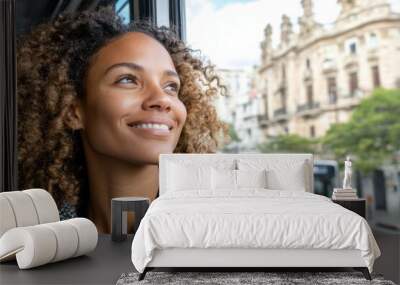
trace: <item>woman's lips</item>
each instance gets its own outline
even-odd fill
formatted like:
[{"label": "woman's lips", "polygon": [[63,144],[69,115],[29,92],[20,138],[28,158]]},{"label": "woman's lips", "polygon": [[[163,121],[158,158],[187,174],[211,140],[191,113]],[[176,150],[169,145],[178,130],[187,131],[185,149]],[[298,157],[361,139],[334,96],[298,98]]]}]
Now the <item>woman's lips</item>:
[{"label": "woman's lips", "polygon": [[127,124],[128,126],[135,135],[141,136],[150,139],[161,139],[170,137],[174,128],[177,127],[177,122],[171,118],[165,117],[157,117],[149,117],[145,119],[140,120],[132,121]]},{"label": "woman's lips", "polygon": [[129,126],[129,127],[134,133],[145,137],[154,138],[159,138],[166,137],[170,136],[172,132],[171,131],[170,129],[165,129],[146,127],[141,127]]},{"label": "woman's lips", "polygon": [[176,122],[175,121],[168,118],[150,118],[146,120],[141,120],[128,123],[128,126],[133,127],[146,127],[150,126],[157,127],[165,127],[169,129],[170,130],[176,126]]}]

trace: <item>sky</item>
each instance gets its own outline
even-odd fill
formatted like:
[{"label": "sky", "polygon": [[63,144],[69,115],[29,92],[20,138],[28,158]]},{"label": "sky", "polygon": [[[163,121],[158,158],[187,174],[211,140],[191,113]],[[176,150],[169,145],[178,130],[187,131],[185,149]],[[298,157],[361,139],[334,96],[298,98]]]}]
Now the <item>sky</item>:
[{"label": "sky", "polygon": [[[260,57],[260,44],[263,39],[263,30],[269,22],[273,28],[273,44],[278,45],[280,34],[280,26],[282,14],[288,15],[293,23],[294,31],[298,32],[298,19],[302,14],[301,0],[186,0],[186,15],[187,23],[186,30],[187,42],[194,49],[199,49],[204,57],[221,68],[248,68],[259,63]],[[321,23],[329,25],[335,20],[340,11],[337,0],[314,0],[314,11],[316,20]],[[389,0],[394,11],[400,12],[400,0]]]}]

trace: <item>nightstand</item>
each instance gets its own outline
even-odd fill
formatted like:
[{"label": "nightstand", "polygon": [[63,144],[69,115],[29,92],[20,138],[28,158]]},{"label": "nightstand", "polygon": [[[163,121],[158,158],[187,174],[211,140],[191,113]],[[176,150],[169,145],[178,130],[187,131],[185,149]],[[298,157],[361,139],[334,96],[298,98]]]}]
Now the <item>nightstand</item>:
[{"label": "nightstand", "polygon": [[139,225],[141,220],[144,216],[149,206],[150,202],[149,198],[141,197],[120,197],[118,198],[113,198],[111,202],[111,208],[112,212],[111,217],[112,222],[111,229],[111,233],[112,241],[123,241],[127,239],[127,212],[135,212],[135,222],[134,229],[135,233]]},{"label": "nightstand", "polygon": [[364,218],[366,217],[366,199],[360,198],[356,199],[348,200],[334,200],[332,199],[333,202],[338,204],[345,208],[354,212]]}]

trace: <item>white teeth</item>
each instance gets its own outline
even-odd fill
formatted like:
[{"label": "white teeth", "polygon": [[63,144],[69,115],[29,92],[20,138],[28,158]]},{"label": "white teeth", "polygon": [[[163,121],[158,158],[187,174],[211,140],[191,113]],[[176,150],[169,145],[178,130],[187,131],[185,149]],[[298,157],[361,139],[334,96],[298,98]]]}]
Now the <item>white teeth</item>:
[{"label": "white teeth", "polygon": [[169,130],[169,129],[168,125],[162,124],[145,123],[143,123],[141,124],[133,125],[133,127],[140,128],[149,128],[165,130]]}]

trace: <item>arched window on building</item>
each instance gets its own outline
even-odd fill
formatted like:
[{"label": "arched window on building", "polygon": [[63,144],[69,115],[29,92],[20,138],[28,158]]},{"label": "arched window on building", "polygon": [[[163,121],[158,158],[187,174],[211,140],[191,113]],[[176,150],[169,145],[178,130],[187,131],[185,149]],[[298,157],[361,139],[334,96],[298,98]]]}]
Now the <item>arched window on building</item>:
[{"label": "arched window on building", "polygon": [[352,71],[354,72],[349,73],[349,90],[350,96],[354,96],[359,87],[358,86],[358,72],[356,71]]},{"label": "arched window on building", "polygon": [[312,82],[308,82],[310,83],[307,83],[306,88],[307,104],[309,108],[312,108],[314,100],[313,87],[313,86]]},{"label": "arched window on building", "polygon": [[377,65],[373,66],[372,65],[371,69],[373,85],[374,88],[377,88],[381,86],[380,75],[379,70],[379,66]]},{"label": "arched window on building", "polygon": [[378,46],[378,38],[376,33],[371,33],[368,35],[367,42],[367,47],[370,49],[376,49]]},{"label": "arched window on building", "polygon": [[281,98],[281,107],[283,111],[284,109],[286,113],[286,98],[287,92],[286,87],[287,89],[286,78],[286,67],[283,63],[282,65],[282,78],[280,94]]},{"label": "arched window on building", "polygon": [[356,55],[358,51],[358,39],[355,37],[348,39],[345,44],[346,49],[346,53],[350,55]]},{"label": "arched window on building", "polygon": [[354,42],[349,45],[350,54],[356,54],[357,52],[357,44]]},{"label": "arched window on building", "polygon": [[314,138],[316,134],[315,131],[315,126],[311,126],[310,129],[310,137],[313,138]]},{"label": "arched window on building", "polygon": [[332,76],[327,78],[328,99],[330,104],[335,104],[337,101],[337,88],[336,77]]},{"label": "arched window on building", "polygon": [[307,58],[306,61],[306,67],[309,71],[311,68],[311,62],[309,58]]},{"label": "arched window on building", "polygon": [[286,68],[284,64],[282,64],[282,81],[286,81]]}]

